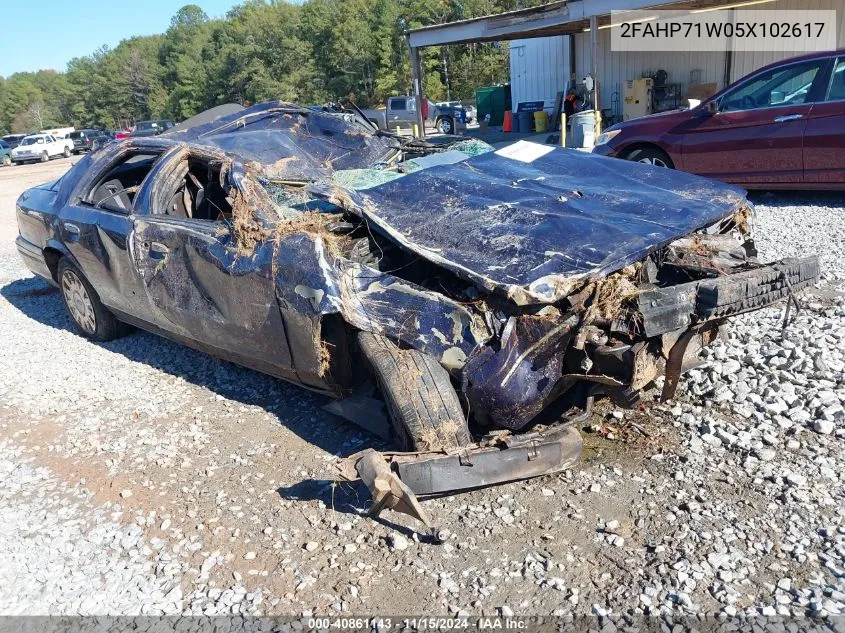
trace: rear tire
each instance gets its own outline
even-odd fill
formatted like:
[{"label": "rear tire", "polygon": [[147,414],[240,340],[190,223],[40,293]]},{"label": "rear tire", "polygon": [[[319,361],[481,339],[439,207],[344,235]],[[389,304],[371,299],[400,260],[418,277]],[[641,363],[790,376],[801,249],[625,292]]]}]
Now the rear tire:
[{"label": "rear tire", "polygon": [[647,148],[636,149],[629,153],[625,158],[628,160],[665,168],[674,169],[674,164],[667,154],[661,150],[655,147],[645,147]]},{"label": "rear tire", "polygon": [[57,278],[65,307],[74,324],[81,334],[90,339],[100,341],[109,341],[127,334],[130,330],[129,326],[122,323],[102,304],[97,293],[78,268],[68,258],[62,258],[58,263]]},{"label": "rear tire", "polygon": [[386,403],[396,442],[403,451],[433,451],[455,449],[473,442],[457,395],[444,368],[433,358],[416,350],[399,348],[386,337],[367,332],[359,332],[358,343],[363,356],[370,365]]},{"label": "rear tire", "polygon": [[443,117],[436,122],[437,129],[443,134],[452,134],[454,131],[454,125],[452,119],[449,117]]}]

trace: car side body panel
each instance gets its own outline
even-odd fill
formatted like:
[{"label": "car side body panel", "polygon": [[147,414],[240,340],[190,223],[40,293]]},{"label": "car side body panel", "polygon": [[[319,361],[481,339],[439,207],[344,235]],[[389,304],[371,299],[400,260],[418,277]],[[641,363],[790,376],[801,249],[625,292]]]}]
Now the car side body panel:
[{"label": "car side body panel", "polygon": [[[694,108],[650,115],[611,126],[607,131],[620,131],[607,142],[594,148],[594,153],[623,159],[639,148],[655,147],[666,153],[678,169],[740,185],[748,189],[767,188],[779,189],[798,188],[845,189],[844,171],[836,167],[845,153],[839,117],[845,116],[844,102],[824,103],[834,59],[845,57],[845,50],[805,55],[768,65],[735,82]],[[743,85],[751,85],[756,78],[768,72],[817,62],[819,71],[805,88],[804,102],[785,103],[710,114],[709,106]]]}]

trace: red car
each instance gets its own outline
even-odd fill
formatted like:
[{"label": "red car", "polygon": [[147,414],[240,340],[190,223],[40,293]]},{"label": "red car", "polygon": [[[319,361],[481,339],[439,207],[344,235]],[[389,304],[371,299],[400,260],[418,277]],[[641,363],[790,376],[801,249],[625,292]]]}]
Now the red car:
[{"label": "red car", "polygon": [[741,79],[694,108],[652,115],[615,124],[598,137],[594,153],[678,169],[755,189],[845,189],[845,48],[837,51],[801,56],[767,66]]}]

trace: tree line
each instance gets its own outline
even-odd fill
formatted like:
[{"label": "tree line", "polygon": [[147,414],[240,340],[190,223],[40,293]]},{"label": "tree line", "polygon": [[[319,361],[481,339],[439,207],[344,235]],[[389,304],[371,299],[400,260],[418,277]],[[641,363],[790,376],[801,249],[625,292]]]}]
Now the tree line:
[{"label": "tree line", "polygon": [[[221,103],[234,102],[246,105],[275,98],[307,105],[349,99],[364,107],[380,103],[389,95],[411,93],[411,70],[404,32],[409,29],[541,4],[541,0],[306,0],[301,5],[278,0],[250,0],[231,9],[224,18],[210,19],[198,5],[186,5],[175,14],[166,33],[123,40],[113,49],[103,46],[87,56],[70,59],[65,72],[50,70],[16,73],[0,80],[0,134],[27,132],[62,125],[116,129],[150,118],[181,120]],[[433,101],[471,98],[478,87],[508,80],[508,47],[495,43],[423,48],[424,93]]]}]

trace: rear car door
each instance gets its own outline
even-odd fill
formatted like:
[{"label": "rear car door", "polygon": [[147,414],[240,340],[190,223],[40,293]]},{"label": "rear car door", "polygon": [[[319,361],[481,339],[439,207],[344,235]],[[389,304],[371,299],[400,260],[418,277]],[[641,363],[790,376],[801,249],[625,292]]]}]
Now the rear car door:
[{"label": "rear car door", "polygon": [[815,103],[810,113],[806,128],[803,148],[804,166],[804,183],[820,185],[835,185],[839,188],[845,186],[845,56],[840,56],[835,62],[824,99]]},{"label": "rear car door", "polygon": [[407,127],[416,121],[416,109],[415,107],[416,103],[415,99],[410,99],[406,97],[390,97],[388,101],[387,122],[388,129],[395,129],[401,127]]},{"label": "rear car door", "polygon": [[803,177],[803,139],[813,101],[822,88],[827,60],[816,60],[788,63],[756,73],[725,92],[717,101],[718,111],[713,115],[696,118],[685,132],[682,144],[683,164],[686,171],[726,181],[747,184],[781,184],[800,183]]},{"label": "rear car door", "polygon": [[146,297],[132,266],[129,250],[136,194],[152,167],[161,155],[161,151],[131,150],[127,148],[104,160],[100,169],[93,169],[79,184],[59,214],[56,231],[58,239],[70,253],[105,305],[117,312],[145,321],[150,318]]},{"label": "rear car door", "polygon": [[151,185],[143,191],[141,203],[148,212],[135,218],[133,236],[133,263],[154,313],[154,323],[160,329],[201,350],[286,379],[296,380],[284,326],[276,298],[273,268],[274,240],[265,238],[246,253],[239,250],[232,226],[232,197],[234,190],[227,177],[228,167],[215,158],[182,151],[170,155],[157,166],[151,176]]}]

